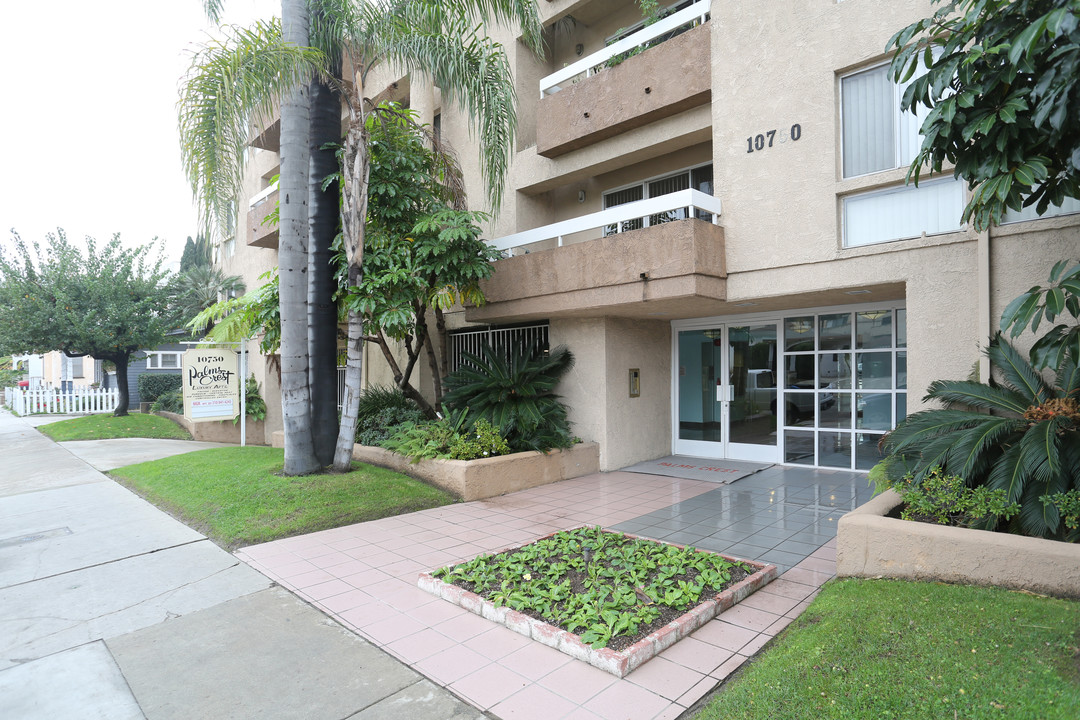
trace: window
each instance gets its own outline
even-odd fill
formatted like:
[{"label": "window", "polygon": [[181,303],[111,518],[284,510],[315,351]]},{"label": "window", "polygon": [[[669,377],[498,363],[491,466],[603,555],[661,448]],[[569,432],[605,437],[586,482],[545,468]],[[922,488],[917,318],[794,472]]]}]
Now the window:
[{"label": "window", "polygon": [[[643,183],[604,193],[604,209],[680,191],[692,188],[709,195],[713,195],[713,168],[712,163],[653,179],[647,180]],[[612,225],[606,227],[604,231],[605,236],[671,221],[686,219],[688,208],[680,208],[651,216],[623,221],[619,229]],[[698,210],[697,218],[711,222],[713,218],[711,214]]]},{"label": "window", "polygon": [[180,369],[181,365],[181,352],[151,352],[147,351],[147,369]]},{"label": "window", "polygon": [[843,177],[848,178],[907,166],[916,158],[921,144],[919,129],[928,111],[921,106],[917,115],[900,111],[900,99],[908,84],[895,84],[889,76],[887,64],[845,77],[841,79]]},{"label": "window", "polygon": [[[900,111],[900,101],[908,83],[897,84],[889,77],[887,64],[841,78],[842,174],[845,179],[907,167],[918,154],[921,143],[920,126],[929,111],[920,107],[917,114]],[[963,185],[957,178],[924,181],[919,187],[905,185],[851,195],[842,199],[843,247],[855,247],[960,230],[963,201]]]},{"label": "window", "polygon": [[1061,205],[1050,205],[1042,215],[1037,214],[1037,204],[1023,208],[1019,211],[1007,209],[1002,219],[1002,223],[1011,223],[1052,217],[1080,212],[1080,199],[1072,198],[1066,198]]},{"label": "window", "polygon": [[71,369],[73,378],[84,378],[83,358],[71,358]]}]

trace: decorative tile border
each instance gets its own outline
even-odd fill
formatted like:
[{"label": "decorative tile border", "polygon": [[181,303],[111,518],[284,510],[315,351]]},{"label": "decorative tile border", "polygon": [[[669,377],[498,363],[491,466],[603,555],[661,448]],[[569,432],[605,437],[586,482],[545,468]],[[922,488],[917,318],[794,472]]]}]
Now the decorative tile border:
[{"label": "decorative tile border", "polygon": [[[745,564],[757,570],[715,597],[701,603],[681,616],[622,651],[615,651],[608,648],[596,649],[581,641],[579,636],[506,607],[497,607],[491,602],[474,593],[443,581],[427,573],[420,574],[418,581],[419,588],[541,643],[621,678],[692,633],[720,614],[776,578],[778,569],[775,565],[740,559],[716,553],[710,553]],[[681,548],[685,546],[621,532],[629,538],[638,538]],[[698,552],[709,552],[698,548]]]}]

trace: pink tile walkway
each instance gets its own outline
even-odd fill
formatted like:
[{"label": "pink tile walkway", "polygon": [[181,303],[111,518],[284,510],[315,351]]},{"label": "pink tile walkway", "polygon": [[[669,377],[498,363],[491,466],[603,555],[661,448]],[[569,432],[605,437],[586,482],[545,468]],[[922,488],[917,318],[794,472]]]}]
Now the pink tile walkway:
[{"label": "pink tile walkway", "polygon": [[237,552],[236,556],[320,608],[351,629],[477,707],[506,720],[543,719],[663,720],[676,718],[717,685],[802,612],[823,583],[835,573],[835,539],[775,581],[621,680],[417,589],[417,574],[481,554],[513,547],[558,530],[587,525],[611,526],[717,488],[708,482],[617,472],[592,475],[483,501],[463,503],[252,546]]}]

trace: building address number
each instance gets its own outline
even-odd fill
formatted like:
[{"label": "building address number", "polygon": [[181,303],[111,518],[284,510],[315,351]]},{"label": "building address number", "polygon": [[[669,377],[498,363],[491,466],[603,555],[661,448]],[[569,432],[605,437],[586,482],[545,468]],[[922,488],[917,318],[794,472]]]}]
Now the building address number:
[{"label": "building address number", "polygon": [[789,131],[783,130],[779,130],[779,138],[777,138],[778,131],[774,129],[766,132],[747,137],[747,153],[758,151],[773,147],[775,141],[785,143],[789,139],[792,141],[798,141],[801,137],[801,125],[797,123],[791,126]]}]

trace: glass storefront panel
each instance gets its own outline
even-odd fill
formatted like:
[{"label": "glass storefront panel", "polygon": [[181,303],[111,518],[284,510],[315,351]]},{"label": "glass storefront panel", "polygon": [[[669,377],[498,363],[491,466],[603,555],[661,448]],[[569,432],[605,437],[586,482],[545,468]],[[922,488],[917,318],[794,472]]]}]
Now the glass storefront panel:
[{"label": "glass storefront panel", "polygon": [[873,352],[871,353],[856,353],[857,382],[857,389],[892,389],[893,385],[892,352]]},{"label": "glass storefront panel", "polygon": [[761,325],[732,326],[728,328],[729,368],[733,396],[729,411],[730,442],[757,445],[776,445],[777,409],[777,332],[775,322]]},{"label": "glass storefront panel", "polygon": [[784,322],[784,352],[805,352],[814,350],[814,316],[809,316],[802,317],[786,318]]},{"label": "glass storefront panel", "polygon": [[819,350],[846,350],[852,348],[852,326],[851,313],[842,313],[840,314],[827,314],[819,316]]},{"label": "glass storefront panel", "polygon": [[891,348],[893,343],[892,313],[887,310],[856,312],[856,349]]},{"label": "glass storefront panel", "polygon": [[906,309],[899,309],[895,311],[895,315],[896,347],[907,347],[906,336]]},{"label": "glass storefront panel", "polygon": [[786,430],[784,434],[785,446],[785,463],[814,465],[814,432],[791,430]]},{"label": "glass storefront panel", "polygon": [[683,331],[678,334],[679,354],[678,380],[679,404],[678,430],[680,439],[722,442],[721,404],[717,401],[716,390],[721,371],[722,355],[722,330],[699,330]]},{"label": "glass storefront panel", "polygon": [[907,416],[906,407],[907,393],[896,393],[896,411],[895,420],[897,424]]},{"label": "glass storefront panel", "polygon": [[821,353],[818,357],[819,374],[817,387],[833,389],[852,389],[852,353],[840,353]]},{"label": "glass storefront panel", "polygon": [[851,450],[851,433],[820,431],[818,435],[817,449],[818,453],[818,465],[827,467],[850,468],[852,459]]},{"label": "glass storefront panel", "polygon": [[883,436],[879,434],[859,433],[855,435],[856,449],[856,469],[869,470],[882,459],[882,455],[879,449],[879,443]]},{"label": "glass storefront panel", "polygon": [[895,380],[897,389],[907,389],[906,366],[906,351],[899,351],[896,355],[896,376]]},{"label": "glass storefront panel", "polygon": [[784,410],[784,424],[788,426],[806,426],[813,427],[815,422],[815,394],[811,392],[800,392],[790,391],[785,393]]},{"label": "glass storefront panel", "polygon": [[860,429],[879,430],[888,430],[892,428],[893,399],[890,393],[856,393],[856,400],[857,419],[856,427]]},{"label": "glass storefront panel", "polygon": [[822,393],[818,394],[819,402],[819,427],[850,429],[852,425],[852,394],[843,392],[837,393]]}]

